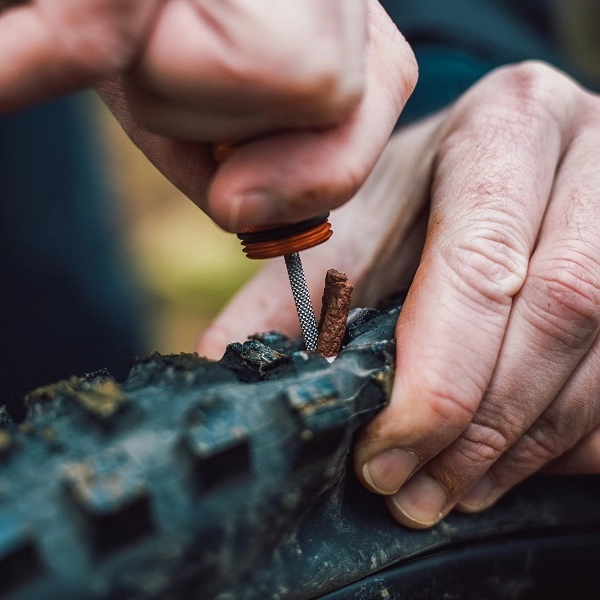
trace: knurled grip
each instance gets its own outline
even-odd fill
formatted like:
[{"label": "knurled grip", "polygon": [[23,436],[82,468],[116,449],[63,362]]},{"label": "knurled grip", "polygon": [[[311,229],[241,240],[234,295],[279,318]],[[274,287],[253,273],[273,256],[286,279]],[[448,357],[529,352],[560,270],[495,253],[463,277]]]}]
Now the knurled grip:
[{"label": "knurled grip", "polygon": [[318,332],[317,325],[299,253],[295,252],[284,256],[286,266],[303,336],[307,350],[312,351],[317,349]]}]

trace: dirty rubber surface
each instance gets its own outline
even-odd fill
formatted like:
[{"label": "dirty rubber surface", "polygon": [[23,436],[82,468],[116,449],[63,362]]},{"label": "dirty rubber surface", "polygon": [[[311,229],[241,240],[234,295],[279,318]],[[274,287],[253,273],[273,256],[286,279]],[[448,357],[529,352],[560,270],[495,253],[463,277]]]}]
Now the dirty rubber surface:
[{"label": "dirty rubber surface", "polygon": [[[330,598],[384,598],[396,589],[404,597],[403,580],[385,580],[390,569],[467,547],[585,531],[592,536],[592,547],[600,551],[600,485],[597,478],[543,479],[527,482],[496,507],[479,515],[453,515],[429,531],[410,531],[391,521],[381,498],[365,491],[345,467],[354,432],[386,404],[392,383],[395,348],[393,338],[399,307],[379,312],[371,308],[357,313],[349,325],[340,356],[331,364],[317,354],[300,351],[298,343],[276,333],[264,334],[243,344],[232,344],[218,363],[191,355],[152,356],[136,359],[126,381],[118,384],[105,370],[38,389],[28,397],[29,417],[22,425],[12,425],[0,412],[0,596],[2,600],[143,598],[304,599],[334,594]],[[514,598],[514,588],[494,586],[478,598]],[[444,597],[427,570],[428,597]]]},{"label": "dirty rubber surface", "polygon": [[242,583],[249,571],[274,550],[286,531],[343,473],[349,444],[355,430],[386,403],[393,375],[393,329],[398,310],[387,313],[369,313],[368,323],[358,323],[339,358],[331,365],[318,354],[299,351],[299,343],[275,333],[229,346],[221,361],[213,362],[193,355],[151,356],[134,360],[128,379],[120,385],[104,370],[40,388],[27,396],[28,419],[18,426],[4,423],[0,429],[0,598],[208,598]]}]

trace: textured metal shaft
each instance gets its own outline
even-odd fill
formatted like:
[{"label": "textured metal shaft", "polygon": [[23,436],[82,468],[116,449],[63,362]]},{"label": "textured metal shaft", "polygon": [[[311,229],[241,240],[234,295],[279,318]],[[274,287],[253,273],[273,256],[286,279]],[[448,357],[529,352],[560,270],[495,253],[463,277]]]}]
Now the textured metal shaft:
[{"label": "textured metal shaft", "polygon": [[303,337],[305,344],[307,350],[316,350],[317,346],[318,332],[317,325],[303,269],[299,254],[297,252],[284,256],[286,266],[291,287],[300,323]]}]

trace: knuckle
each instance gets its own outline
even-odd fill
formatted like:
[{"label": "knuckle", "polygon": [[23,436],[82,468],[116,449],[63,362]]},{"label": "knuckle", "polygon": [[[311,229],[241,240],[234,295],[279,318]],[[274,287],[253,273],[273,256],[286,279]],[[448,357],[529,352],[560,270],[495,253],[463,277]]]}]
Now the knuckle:
[{"label": "knuckle", "polygon": [[548,64],[541,61],[529,60],[520,63],[499,69],[494,75],[498,78],[504,92],[504,98],[512,100],[512,107],[519,113],[530,117],[540,115],[540,108],[545,108],[548,116],[553,115],[553,108],[556,104],[556,98],[560,96],[560,92],[567,87],[575,88],[573,84],[567,76]]},{"label": "knuckle", "polygon": [[44,19],[50,24],[57,47],[61,49],[67,67],[86,76],[107,76],[124,72],[133,62],[140,48],[140,42],[145,36],[152,23],[154,15],[159,4],[157,0],[148,1],[138,0],[90,0],[86,2],[73,3],[48,3],[52,10],[40,4],[40,10],[44,11]]},{"label": "knuckle", "polygon": [[487,465],[493,462],[509,448],[511,444],[510,439],[497,427],[487,426],[473,422],[467,426],[467,427],[458,439],[453,444],[456,451],[466,459],[469,463],[473,463],[479,465]]},{"label": "knuckle", "polygon": [[442,454],[438,456],[428,468],[434,477],[442,482],[453,496],[462,491],[480,477],[511,445],[510,440],[498,428],[485,426],[472,422],[463,431]]},{"label": "knuckle", "polygon": [[554,80],[557,72],[556,69],[541,61],[531,60],[526,60],[498,71],[498,75],[502,78],[504,86],[515,94],[525,99],[533,99],[538,98],[541,93],[544,93],[548,86],[548,82]]},{"label": "knuckle", "polygon": [[286,209],[285,219],[306,218],[315,211],[332,210],[341,206],[357,192],[369,171],[366,166],[355,161],[350,160],[344,164],[343,169],[337,168],[339,166],[332,161],[328,174],[329,180],[324,182],[322,178],[307,183],[305,187],[286,199],[285,211]]},{"label": "knuckle", "polygon": [[448,426],[454,427],[459,431],[463,429],[470,421],[473,415],[474,408],[475,403],[469,400],[470,396],[474,395],[466,389],[461,389],[457,382],[446,382],[446,383],[423,385],[421,389],[423,398],[425,399],[427,408],[433,421],[438,422],[441,420],[448,422]]},{"label": "knuckle", "polygon": [[[376,52],[380,68],[384,70],[389,79],[390,85],[386,87],[391,101],[396,104],[399,112],[417,84],[419,70],[417,61],[414,52],[401,33],[381,9],[382,14],[379,19],[372,19],[369,28],[369,39]],[[377,5],[371,2],[368,10],[372,11]]]},{"label": "knuckle", "polygon": [[274,110],[295,108],[303,120],[309,114],[317,123],[329,120],[338,122],[344,119],[358,104],[363,94],[365,82],[364,64],[356,51],[345,52],[339,40],[327,35],[312,36],[312,43],[307,47],[304,38],[299,34],[283,37],[280,32],[265,36],[264,42],[257,42],[255,32],[250,32],[244,41],[223,48],[223,56],[218,60],[220,69],[238,89],[246,89],[270,102]]},{"label": "knuckle", "polygon": [[303,79],[289,82],[288,91],[296,105],[300,104],[305,107],[304,111],[313,114],[316,123],[333,123],[340,122],[349,116],[359,103],[363,92],[363,81],[362,74],[358,73],[351,75],[343,76],[330,70],[322,70],[311,73]]},{"label": "knuckle", "polygon": [[480,227],[464,236],[459,243],[450,246],[440,254],[445,261],[456,288],[472,301],[478,304],[497,304],[506,305],[510,303],[512,298],[521,288],[526,278],[528,262],[526,248],[517,234],[510,232],[509,227],[493,226],[490,222],[487,227]]},{"label": "knuckle", "polygon": [[364,85],[363,73],[359,71],[345,72],[335,60],[330,61],[314,61],[300,69],[283,68],[279,65],[273,65],[270,74],[264,72],[245,75],[246,80],[250,82],[262,79],[265,88],[276,89],[281,94],[282,100],[287,106],[297,106],[301,113],[309,113],[316,123],[339,122],[348,116],[356,107],[362,96]]},{"label": "knuckle", "polygon": [[72,32],[63,36],[59,35],[67,69],[96,77],[118,74],[126,69],[133,58],[135,50],[135,45],[133,37],[116,28],[115,29],[110,22],[100,23],[76,30],[74,36]]},{"label": "knuckle", "polygon": [[522,436],[506,456],[508,471],[521,472],[532,472],[568,451],[589,432],[597,425],[598,419],[597,410],[587,402],[578,401],[571,404],[569,410],[557,411],[550,411],[541,415],[538,419]]},{"label": "knuckle", "polygon": [[498,68],[485,77],[454,105],[447,131],[449,138],[453,135],[466,138],[461,143],[477,147],[491,148],[506,155],[508,147],[516,151],[520,148],[535,150],[542,138],[547,146],[551,139],[559,139],[565,117],[565,109],[569,104],[568,100],[578,88],[565,74],[542,62],[536,61],[528,61],[518,64]]},{"label": "knuckle", "polygon": [[394,95],[394,97],[400,99],[399,111],[403,108],[404,104],[412,93],[418,81],[419,69],[416,57],[404,38],[397,32],[398,40],[396,44],[397,49],[397,53],[394,64],[390,70],[396,74],[397,87],[401,92],[400,96]]},{"label": "knuckle", "polygon": [[523,465],[531,465],[534,469],[565,452],[572,445],[573,431],[572,423],[561,420],[557,420],[541,417],[523,436],[519,442],[519,448],[513,459]]},{"label": "knuckle", "polygon": [[531,273],[531,284],[534,289],[528,295],[531,317],[535,326],[550,336],[577,347],[596,333],[600,322],[600,265],[586,253],[578,252],[571,249],[568,256],[549,261],[541,269],[538,265]]}]

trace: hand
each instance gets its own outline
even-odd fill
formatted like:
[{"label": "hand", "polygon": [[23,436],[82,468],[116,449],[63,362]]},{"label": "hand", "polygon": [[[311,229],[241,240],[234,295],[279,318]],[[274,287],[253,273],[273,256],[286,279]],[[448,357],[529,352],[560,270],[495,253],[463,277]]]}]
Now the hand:
[{"label": "hand", "polygon": [[[422,256],[397,326],[397,373],[390,405],[362,431],[354,452],[357,475],[369,489],[386,495],[388,507],[399,522],[417,529],[432,526],[451,510],[478,511],[491,505],[515,484],[540,469],[565,472],[600,472],[600,213],[598,209],[600,138],[600,98],[583,89],[559,71],[539,63],[526,63],[497,70],[478,83],[449,109],[395,135],[363,189],[334,216],[334,237],[326,245],[307,252],[303,261],[316,298],[326,266],[345,271],[355,286],[357,305],[369,305],[412,277],[421,248]],[[279,264],[272,263],[241,293],[201,339],[198,350],[215,354],[218,344],[251,331],[278,328],[296,335],[291,296]]]},{"label": "hand", "polygon": [[[74,8],[72,1],[41,1],[8,9],[0,15],[0,111],[93,83],[132,138],[162,172],[225,229],[236,231],[246,226],[306,218],[343,204],[363,182],[384,146],[395,122],[416,81],[416,67],[411,50],[376,0],[324,3],[320,0],[305,0],[283,4],[278,0],[230,0],[218,3],[201,0],[134,1],[125,3],[112,0],[81,0]],[[213,160],[211,143],[236,141],[236,152],[219,166]]]}]

